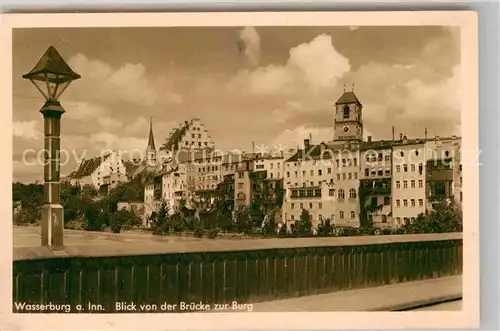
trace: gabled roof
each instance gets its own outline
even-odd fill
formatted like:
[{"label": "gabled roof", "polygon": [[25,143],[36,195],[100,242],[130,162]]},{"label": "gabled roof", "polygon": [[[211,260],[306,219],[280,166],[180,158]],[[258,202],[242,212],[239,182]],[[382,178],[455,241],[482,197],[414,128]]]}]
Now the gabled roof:
[{"label": "gabled roof", "polygon": [[45,80],[44,74],[48,74],[59,75],[59,77],[50,79],[56,83],[62,83],[80,78],[81,76],[73,71],[53,46],[50,46],[46,51],[38,62],[32,70],[28,73],[22,76],[24,78],[36,80]]},{"label": "gabled roof", "polygon": [[161,149],[167,150],[171,150],[172,148],[177,149],[180,147],[178,145],[180,140],[183,136],[188,127],[189,124],[186,124],[180,128],[175,129],[175,130],[170,137],[167,142],[163,145]]},{"label": "gabled roof", "polygon": [[343,104],[354,103],[361,104],[359,100],[355,94],[354,91],[344,91],[344,92],[341,96],[336,102],[336,104]]},{"label": "gabled roof", "polygon": [[86,160],[83,160],[80,164],[78,168],[67,177],[75,179],[89,176],[99,167],[101,163],[107,159],[112,154],[109,154],[104,156]]}]

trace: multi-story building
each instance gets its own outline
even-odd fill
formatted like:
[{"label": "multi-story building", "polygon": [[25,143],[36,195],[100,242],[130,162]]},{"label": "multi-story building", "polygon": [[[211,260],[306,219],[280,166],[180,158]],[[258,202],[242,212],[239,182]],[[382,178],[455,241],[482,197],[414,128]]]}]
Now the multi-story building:
[{"label": "multi-story building", "polygon": [[309,139],[304,139],[304,149],[299,149],[293,156],[286,160],[284,169],[285,173],[284,181],[285,195],[283,205],[282,218],[282,222],[288,226],[300,219],[300,216],[303,210],[309,211],[314,229],[323,220],[329,219],[333,221],[335,214],[335,185],[334,179],[336,167],[332,161],[333,156],[324,143],[317,145],[312,145]]},{"label": "multi-story building", "polygon": [[372,223],[374,227],[383,228],[394,227],[392,215],[391,188],[392,164],[392,149],[393,141],[372,141],[370,136],[367,141],[363,143],[360,156],[361,166],[361,176],[359,192],[360,200],[360,223],[366,222],[367,224]]},{"label": "multi-story building", "polygon": [[90,185],[104,194],[108,192],[119,184],[128,180],[125,164],[123,161],[120,153],[113,151],[102,156],[90,159],[83,159],[77,169],[70,174],[67,179],[73,185],[79,185],[81,186]]},{"label": "multi-story building", "polygon": [[393,155],[392,160],[393,164],[392,191],[392,204],[395,226],[400,226],[409,221],[413,221],[420,214],[425,213],[426,208],[425,203],[426,198],[425,189],[426,167],[424,166],[426,162],[426,154],[425,139],[408,139],[404,135],[401,140],[393,142]]},{"label": "multi-story building", "polygon": [[193,119],[186,121],[177,128],[172,130],[165,144],[159,149],[165,152],[176,152],[182,149],[214,149],[215,145],[212,141],[207,129],[200,119],[194,117]]}]

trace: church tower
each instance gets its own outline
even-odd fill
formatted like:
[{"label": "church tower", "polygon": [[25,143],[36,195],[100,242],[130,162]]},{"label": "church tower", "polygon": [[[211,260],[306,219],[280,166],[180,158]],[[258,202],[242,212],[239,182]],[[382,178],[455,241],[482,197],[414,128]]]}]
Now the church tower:
[{"label": "church tower", "polygon": [[334,128],[334,141],[363,141],[362,105],[354,93],[354,89],[351,91],[344,91],[342,95],[335,103]]},{"label": "church tower", "polygon": [[147,165],[150,166],[156,166],[157,160],[157,152],[155,147],[155,143],[153,133],[152,123],[152,119],[150,116],[150,126],[148,143],[146,151],[146,157]]}]

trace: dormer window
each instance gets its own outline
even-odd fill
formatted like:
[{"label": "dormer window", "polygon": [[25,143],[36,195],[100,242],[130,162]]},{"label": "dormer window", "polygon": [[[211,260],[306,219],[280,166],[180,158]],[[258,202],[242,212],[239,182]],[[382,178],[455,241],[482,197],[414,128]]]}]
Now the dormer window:
[{"label": "dormer window", "polygon": [[345,105],[343,109],[343,117],[344,119],[348,119],[349,117],[349,106],[347,105]]}]

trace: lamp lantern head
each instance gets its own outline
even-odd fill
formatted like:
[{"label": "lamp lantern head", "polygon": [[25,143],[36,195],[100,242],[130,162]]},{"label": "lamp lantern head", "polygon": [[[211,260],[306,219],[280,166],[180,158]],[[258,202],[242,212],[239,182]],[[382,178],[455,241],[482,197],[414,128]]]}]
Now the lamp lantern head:
[{"label": "lamp lantern head", "polygon": [[44,97],[48,103],[53,102],[57,102],[59,98],[72,81],[81,78],[81,76],[72,70],[53,46],[50,46],[32,70],[28,73],[23,75],[22,77],[30,80]]}]

